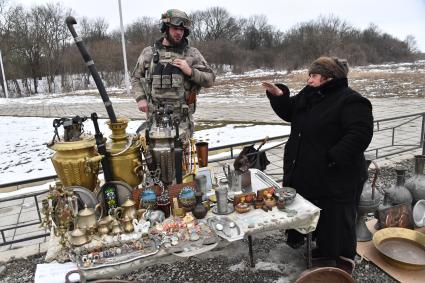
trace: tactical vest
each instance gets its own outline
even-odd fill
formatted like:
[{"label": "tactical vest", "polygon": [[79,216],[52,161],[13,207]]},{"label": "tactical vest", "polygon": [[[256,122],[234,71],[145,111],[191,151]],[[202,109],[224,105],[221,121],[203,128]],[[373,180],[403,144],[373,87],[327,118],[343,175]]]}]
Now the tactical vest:
[{"label": "tactical vest", "polygon": [[185,77],[181,70],[171,64],[174,59],[184,59],[187,49],[186,47],[181,54],[179,53],[171,51],[166,51],[164,47],[159,49],[153,46],[153,54],[148,71],[145,75],[145,77],[150,86],[150,99],[154,105],[168,104],[172,104],[176,112],[180,113],[182,105],[186,105],[186,99],[190,92],[191,86],[190,82],[184,79]]},{"label": "tactical vest", "polygon": [[[158,48],[154,45],[152,48],[153,55],[149,66],[147,66],[145,76],[146,81],[150,90],[149,96],[148,98],[154,107],[149,107],[149,117],[155,111],[157,106],[173,105],[173,117],[178,117],[182,124],[180,125],[182,129],[181,133],[188,130],[188,137],[192,137],[194,127],[192,114],[194,113],[195,105],[187,105],[186,100],[190,94],[191,84],[188,80],[185,80],[185,76],[181,70],[171,64],[174,59],[184,59],[187,51],[189,47],[184,48],[182,53],[172,51],[168,51],[164,48]],[[186,117],[181,117],[184,112]]]}]

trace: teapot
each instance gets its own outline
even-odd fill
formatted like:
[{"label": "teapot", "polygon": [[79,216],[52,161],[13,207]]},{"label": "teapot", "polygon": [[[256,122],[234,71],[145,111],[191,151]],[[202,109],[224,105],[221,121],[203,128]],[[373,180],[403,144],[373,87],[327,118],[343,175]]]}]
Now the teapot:
[{"label": "teapot", "polygon": [[111,232],[113,235],[117,235],[122,233],[123,231],[122,229],[119,221],[115,219],[116,220],[113,220],[112,224],[112,228]]},{"label": "teapot", "polygon": [[[97,204],[94,209],[92,208],[88,208],[85,204],[85,208],[79,211],[77,217],[77,226],[81,229],[91,229],[95,227],[97,222],[101,217],[103,213],[103,209],[101,205]],[[99,208],[100,210],[99,218],[96,218],[96,212]]]},{"label": "teapot", "polygon": [[70,231],[70,236],[69,240],[72,246],[81,246],[85,244],[89,241],[89,239],[86,234],[85,231],[80,229],[77,224],[76,229],[74,229],[71,233]]},{"label": "teapot", "polygon": [[135,219],[131,219],[126,215],[122,221],[123,225],[123,229],[125,233],[130,233],[134,231],[134,227],[132,223],[132,220],[136,219],[134,218]]},{"label": "teapot", "polygon": [[109,230],[110,222],[109,222],[104,218],[102,219],[98,222],[98,229],[97,229],[99,234],[101,235],[105,235],[109,233]]},{"label": "teapot", "polygon": [[129,198],[122,204],[122,205],[114,210],[115,217],[118,219],[125,219],[125,217],[127,217],[131,220],[137,218],[137,214],[135,202]]}]

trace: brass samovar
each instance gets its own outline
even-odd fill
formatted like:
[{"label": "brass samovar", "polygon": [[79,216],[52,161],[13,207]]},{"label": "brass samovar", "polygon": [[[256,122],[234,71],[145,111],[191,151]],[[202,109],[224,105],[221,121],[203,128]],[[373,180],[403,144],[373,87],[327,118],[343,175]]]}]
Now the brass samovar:
[{"label": "brass samovar", "polygon": [[137,187],[143,181],[143,171],[140,152],[141,143],[137,135],[129,135],[125,132],[128,125],[129,119],[122,117],[118,117],[116,123],[107,122],[108,127],[112,130],[112,134],[110,137],[111,141],[107,143],[106,147],[108,154],[110,167],[112,172],[112,178],[116,181],[122,181],[128,184],[133,188]]},{"label": "brass samovar", "polygon": [[[99,163],[102,158],[97,152],[95,138],[91,135],[83,134],[82,125],[86,118],[81,118],[77,116],[73,118],[67,118],[55,119],[53,123],[55,130],[55,135],[52,141],[47,147],[55,151],[55,153],[51,158],[54,167],[59,179],[62,183],[64,187],[75,186],[81,186],[93,191],[96,187],[98,183],[98,179]],[[58,127],[62,125],[64,128],[64,134],[61,138],[58,133]]]}]

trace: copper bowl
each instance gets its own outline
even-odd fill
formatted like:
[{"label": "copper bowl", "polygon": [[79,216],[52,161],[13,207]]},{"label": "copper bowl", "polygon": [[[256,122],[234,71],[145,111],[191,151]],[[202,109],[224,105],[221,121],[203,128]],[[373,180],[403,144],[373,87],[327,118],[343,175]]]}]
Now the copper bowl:
[{"label": "copper bowl", "polygon": [[322,268],[317,268],[306,270],[300,274],[300,276],[296,279],[295,283],[317,283],[321,282],[332,283],[355,283],[355,281],[348,273],[337,268],[331,267],[320,267]]},{"label": "copper bowl", "polygon": [[425,235],[417,231],[404,228],[391,227],[389,228],[382,229],[376,232],[373,237],[373,242],[382,257],[390,264],[403,269],[412,270],[420,270],[425,269]]}]

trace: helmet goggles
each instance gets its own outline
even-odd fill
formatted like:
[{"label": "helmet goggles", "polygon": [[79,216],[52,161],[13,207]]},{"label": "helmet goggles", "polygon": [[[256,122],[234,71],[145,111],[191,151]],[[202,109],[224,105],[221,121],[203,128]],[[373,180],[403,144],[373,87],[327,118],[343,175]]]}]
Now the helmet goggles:
[{"label": "helmet goggles", "polygon": [[191,21],[190,20],[178,17],[173,17],[169,18],[166,18],[162,20],[164,23],[177,27],[184,27],[182,28],[190,29],[191,25]]}]

